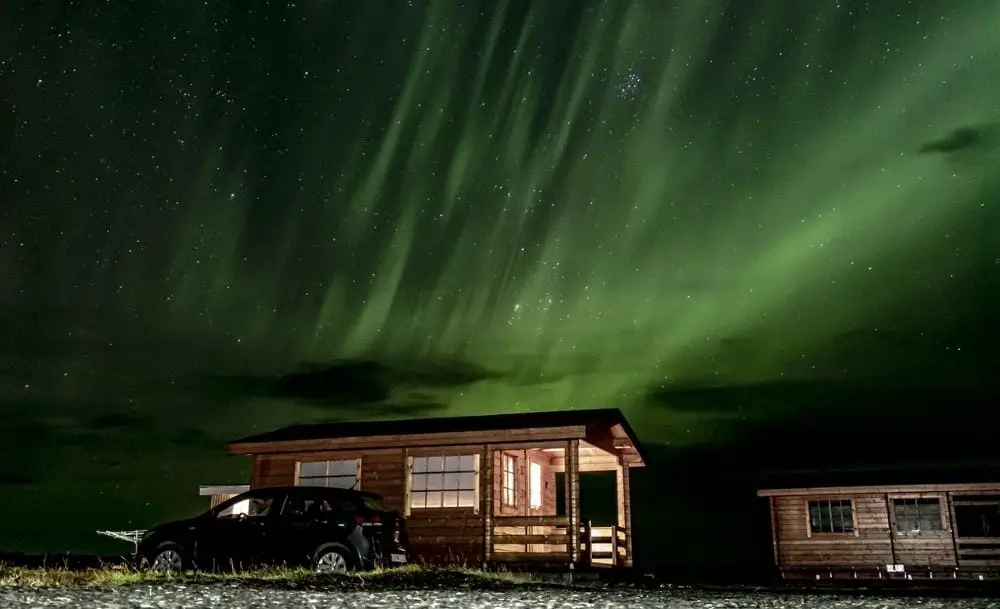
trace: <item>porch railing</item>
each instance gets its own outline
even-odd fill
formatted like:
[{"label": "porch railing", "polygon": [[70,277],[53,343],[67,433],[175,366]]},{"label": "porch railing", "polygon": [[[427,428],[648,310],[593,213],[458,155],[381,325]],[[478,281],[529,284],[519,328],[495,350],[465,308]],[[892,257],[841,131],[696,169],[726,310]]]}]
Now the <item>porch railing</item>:
[{"label": "porch railing", "polygon": [[[498,516],[493,518],[491,534],[491,555],[494,560],[514,562],[540,561],[545,562],[570,562],[570,530],[568,518],[564,516]],[[580,526],[578,533],[580,541],[580,564],[613,567],[625,564],[627,556],[627,530],[617,525],[596,526],[589,522]]]},{"label": "porch railing", "polygon": [[595,526],[589,521],[583,525],[583,533],[581,541],[581,551],[585,563],[593,565],[616,566],[625,564],[627,551],[626,528],[617,525],[601,526]]}]

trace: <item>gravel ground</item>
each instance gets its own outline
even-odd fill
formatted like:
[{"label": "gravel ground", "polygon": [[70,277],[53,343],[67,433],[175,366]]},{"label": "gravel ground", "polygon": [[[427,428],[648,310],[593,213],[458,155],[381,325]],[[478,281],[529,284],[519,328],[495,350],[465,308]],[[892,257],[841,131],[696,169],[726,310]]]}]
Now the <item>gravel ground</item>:
[{"label": "gravel ground", "polygon": [[894,609],[912,608],[931,609],[951,607],[966,609],[1000,608],[1000,599],[875,598],[799,595],[657,592],[567,591],[561,590],[461,591],[371,591],[357,592],[269,590],[233,586],[211,585],[187,586],[171,585],[122,587],[104,590],[53,589],[49,590],[10,589],[0,590],[0,608],[37,608],[78,607],[90,609],[118,609],[122,608],[249,609],[276,607],[284,609],[411,609],[437,608],[458,609],[627,609],[723,609],[799,607],[813,609]]}]

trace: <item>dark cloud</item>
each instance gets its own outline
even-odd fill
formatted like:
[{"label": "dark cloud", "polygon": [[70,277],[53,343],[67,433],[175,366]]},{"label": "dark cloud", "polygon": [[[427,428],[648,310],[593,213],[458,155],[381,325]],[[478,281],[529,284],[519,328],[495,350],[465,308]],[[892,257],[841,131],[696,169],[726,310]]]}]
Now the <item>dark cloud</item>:
[{"label": "dark cloud", "polygon": [[420,414],[443,407],[431,397],[435,390],[454,389],[485,380],[503,378],[500,374],[469,363],[456,361],[396,364],[390,365],[368,360],[346,360],[322,364],[302,364],[295,371],[275,376],[226,376],[213,378],[216,385],[238,397],[261,397],[287,399],[309,405],[330,408],[365,407],[366,413],[377,408],[381,413]]},{"label": "dark cloud", "polygon": [[34,483],[34,481],[20,474],[0,473],[0,487],[14,487],[30,485]]},{"label": "dark cloud", "polygon": [[1000,123],[989,123],[979,125],[959,127],[945,137],[927,142],[920,147],[919,152],[923,154],[936,153],[945,154],[963,151],[992,149],[1000,145]]},{"label": "dark cloud", "polygon": [[100,415],[87,418],[80,422],[82,428],[100,431],[112,430],[116,430],[140,427],[146,420],[132,415],[121,413],[111,413]]},{"label": "dark cloud", "polygon": [[828,382],[789,382],[738,387],[674,390],[651,388],[646,402],[651,406],[677,412],[695,412],[707,415],[729,415],[730,422],[721,419],[719,432],[725,436],[725,448],[706,446],[705,451],[725,453],[721,460],[735,459],[729,468],[743,468],[748,472],[768,467],[810,464],[817,467],[844,467],[850,464],[903,464],[917,468],[920,464],[996,458],[994,431],[984,417],[1000,400],[1000,386],[986,386],[973,390],[924,384],[920,386],[885,386]]}]

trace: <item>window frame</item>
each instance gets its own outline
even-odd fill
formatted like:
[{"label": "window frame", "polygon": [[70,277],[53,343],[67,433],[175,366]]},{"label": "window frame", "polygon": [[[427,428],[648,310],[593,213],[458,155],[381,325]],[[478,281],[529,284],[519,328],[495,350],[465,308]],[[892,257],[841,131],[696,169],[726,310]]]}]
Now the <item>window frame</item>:
[{"label": "window frame", "polygon": [[[855,498],[848,496],[818,496],[816,497],[806,497],[804,503],[804,511],[807,536],[811,538],[819,536],[836,537],[859,536],[857,523],[856,504]],[[851,519],[851,529],[840,531],[817,531],[813,529],[812,520],[811,505],[814,503],[824,504],[831,509],[830,516],[831,524],[832,522],[832,504],[837,503],[842,504],[846,501],[850,507]]]},{"label": "window frame", "polygon": [[[335,488],[349,490],[360,490],[362,477],[362,459],[358,457],[352,458],[331,458],[311,460],[297,460],[295,466],[295,486],[300,487],[308,487]],[[354,466],[353,485],[348,487],[342,486],[331,486],[328,484],[303,484],[303,480],[323,480],[327,481],[339,479],[348,479],[350,476],[342,474],[319,476],[302,476],[302,464],[325,463],[327,472],[331,470],[330,463],[345,463],[353,462]]]},{"label": "window frame", "polygon": [[501,497],[502,505],[509,507],[516,507],[517,503],[517,457],[509,453],[501,453],[502,474]]},{"label": "window frame", "polygon": [[[938,495],[890,495],[889,500],[892,531],[895,536],[937,535],[949,531],[948,520],[944,511],[947,502]],[[939,530],[924,530],[920,529],[903,531],[898,528],[900,520],[897,513],[897,502],[902,502],[904,506],[907,502],[911,502],[918,507],[916,520],[917,524],[922,520],[919,508],[922,502],[936,502]],[[928,511],[933,511],[933,508],[928,508]]]},{"label": "window frame", "polygon": [[[479,512],[481,478],[482,471],[480,453],[433,453],[421,451],[417,454],[407,456],[406,467],[406,486],[405,509],[407,515],[413,511],[430,510],[472,510],[475,514]],[[447,474],[473,474],[472,489],[460,486],[454,489],[414,489],[415,476],[420,475],[442,473],[442,488],[444,485],[443,476]],[[472,491],[473,495],[472,505],[444,505],[444,493],[448,491],[454,491],[458,493]],[[434,458],[440,458],[445,460],[441,471],[432,471],[417,472],[415,466],[416,460],[428,460]],[[467,458],[472,460],[471,469],[467,470],[462,469],[452,470],[446,469],[447,458]],[[427,506],[426,499],[430,493],[441,493],[441,505]],[[424,494],[425,502],[422,506],[413,506],[413,497],[417,494]],[[461,503],[460,493],[457,497],[457,502]]]}]

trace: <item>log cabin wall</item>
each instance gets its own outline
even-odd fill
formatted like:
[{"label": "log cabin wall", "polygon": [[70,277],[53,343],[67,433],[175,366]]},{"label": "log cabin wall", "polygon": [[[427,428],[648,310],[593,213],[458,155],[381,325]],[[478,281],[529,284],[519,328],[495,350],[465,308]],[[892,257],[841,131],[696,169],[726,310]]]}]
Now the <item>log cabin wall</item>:
[{"label": "log cabin wall", "polygon": [[[415,457],[475,456],[477,460],[477,484],[475,504],[470,507],[450,507],[420,508],[407,506],[405,510],[410,547],[414,559],[419,562],[480,565],[484,557],[484,516],[482,508],[487,481],[493,479],[482,459],[485,448],[481,445],[466,445],[454,447],[410,448],[405,450],[404,460],[406,471],[404,478],[407,484],[410,478],[410,460]],[[400,488],[406,494],[406,483]]]},{"label": "log cabin wall", "polygon": [[[775,553],[779,566],[788,568],[805,567],[864,567],[883,568],[887,565],[903,564],[907,567],[946,568],[956,566],[951,520],[946,493],[925,493],[915,494],[875,492],[840,496],[773,496],[772,506],[775,531]],[[849,498],[853,503],[854,532],[850,533],[818,533],[809,531],[809,501],[825,501]],[[896,533],[895,500],[901,500],[923,499],[937,500],[941,516],[941,530],[916,533]]]},{"label": "log cabin wall", "polygon": [[298,459],[295,455],[256,455],[254,459],[250,484],[251,488],[260,488],[264,487],[294,485],[296,474],[296,463]]},{"label": "log cabin wall", "polygon": [[[781,567],[828,566],[857,566],[864,565],[883,566],[892,563],[888,516],[883,495],[875,494],[838,497],[783,496],[774,498],[774,519],[777,532],[778,558]],[[813,500],[826,500],[853,499],[854,531],[849,533],[811,533],[809,523],[809,502]]]}]

